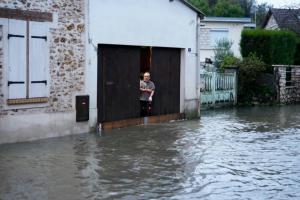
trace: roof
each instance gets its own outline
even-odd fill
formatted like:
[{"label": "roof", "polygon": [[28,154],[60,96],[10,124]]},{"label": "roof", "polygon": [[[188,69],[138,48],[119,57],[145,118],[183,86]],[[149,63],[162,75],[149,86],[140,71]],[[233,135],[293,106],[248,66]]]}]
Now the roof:
[{"label": "roof", "polygon": [[185,5],[196,12],[199,16],[202,20],[203,19],[205,15],[204,13],[190,3],[186,0],[178,0],[180,1]]},{"label": "roof", "polygon": [[243,25],[245,26],[243,27],[248,28],[256,28],[256,24],[254,23],[248,23]]},{"label": "roof", "polygon": [[273,15],[280,29],[286,29],[294,32],[299,35],[300,35],[300,9],[270,9],[263,24],[263,26],[264,28],[267,24],[271,16]]},{"label": "roof", "polygon": [[203,22],[223,22],[238,23],[251,23],[251,18],[245,18],[229,17],[204,17]]}]

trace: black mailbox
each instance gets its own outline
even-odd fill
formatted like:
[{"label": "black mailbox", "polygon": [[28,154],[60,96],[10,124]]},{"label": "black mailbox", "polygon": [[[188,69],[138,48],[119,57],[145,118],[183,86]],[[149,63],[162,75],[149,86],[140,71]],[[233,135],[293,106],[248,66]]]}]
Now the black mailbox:
[{"label": "black mailbox", "polygon": [[79,95],[81,96],[76,96],[76,122],[88,121],[89,119],[89,96],[87,95]]}]

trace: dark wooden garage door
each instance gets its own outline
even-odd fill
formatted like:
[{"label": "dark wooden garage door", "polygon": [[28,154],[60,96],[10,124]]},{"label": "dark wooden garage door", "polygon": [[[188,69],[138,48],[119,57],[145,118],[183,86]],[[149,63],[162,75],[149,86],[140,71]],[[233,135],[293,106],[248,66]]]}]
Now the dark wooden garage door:
[{"label": "dark wooden garage door", "polygon": [[152,48],[151,74],[151,78],[156,86],[156,91],[153,104],[153,109],[152,111],[153,115],[171,114],[180,112],[180,49],[166,48]]},{"label": "dark wooden garage door", "polygon": [[107,122],[138,117],[139,117],[139,84],[140,62],[140,48],[138,47],[112,45],[99,45],[98,48],[98,122]]}]

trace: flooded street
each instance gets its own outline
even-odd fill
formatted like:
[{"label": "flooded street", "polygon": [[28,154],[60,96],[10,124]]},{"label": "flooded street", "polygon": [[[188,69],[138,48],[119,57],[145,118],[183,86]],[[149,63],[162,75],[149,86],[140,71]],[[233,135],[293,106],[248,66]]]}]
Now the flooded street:
[{"label": "flooded street", "polygon": [[79,199],[208,199],[216,200],[233,199],[300,199],[300,106],[285,106],[283,107],[263,107],[231,109],[202,112],[201,120],[186,121],[163,124],[133,127],[105,132],[102,136],[95,134],[86,134],[27,143],[0,145],[0,199],[54,199],[58,200]]}]

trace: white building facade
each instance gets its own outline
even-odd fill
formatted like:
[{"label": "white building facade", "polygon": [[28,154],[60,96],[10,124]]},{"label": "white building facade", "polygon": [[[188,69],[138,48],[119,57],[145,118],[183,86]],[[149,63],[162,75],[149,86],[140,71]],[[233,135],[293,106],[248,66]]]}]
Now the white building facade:
[{"label": "white building facade", "polygon": [[199,34],[200,42],[200,61],[203,62],[205,61],[205,58],[210,58],[212,61],[214,57],[214,50],[216,45],[216,41],[223,39],[227,39],[233,43],[231,49],[236,57],[241,57],[240,48],[241,33],[244,27],[249,27],[251,24],[251,18],[240,18],[218,17],[205,17],[201,23],[200,36]]}]

